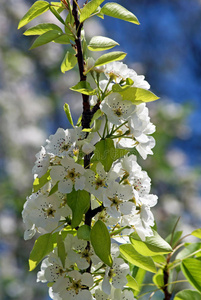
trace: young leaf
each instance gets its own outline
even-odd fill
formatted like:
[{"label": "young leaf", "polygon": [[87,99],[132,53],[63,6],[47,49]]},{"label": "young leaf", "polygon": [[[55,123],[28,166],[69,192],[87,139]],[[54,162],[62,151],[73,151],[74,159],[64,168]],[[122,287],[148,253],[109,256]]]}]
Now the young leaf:
[{"label": "young leaf", "polygon": [[114,160],[115,149],[113,140],[112,140],[108,138],[98,142],[95,147],[94,154],[93,159],[92,157],[92,162],[98,161],[102,163],[104,167],[105,171],[109,171],[111,167]]},{"label": "young leaf", "polygon": [[44,23],[37,25],[30,28],[25,31],[24,34],[26,36],[37,35],[41,35],[51,30],[56,30],[61,32],[62,34],[62,29],[58,26],[54,24],[50,23]]},{"label": "young leaf", "polygon": [[48,170],[46,174],[45,174],[40,178],[37,177],[34,181],[33,186],[33,192],[35,193],[41,188],[49,181],[51,180],[50,174],[50,170]]},{"label": "young leaf", "polygon": [[145,270],[154,273],[156,273],[156,268],[154,263],[151,257],[147,256],[144,256],[137,252],[131,244],[122,244],[124,245],[120,245],[120,252],[123,258],[128,261],[128,262]]},{"label": "young leaf", "polygon": [[51,30],[47,32],[46,32],[38,37],[34,42],[31,47],[30,50],[34,49],[35,48],[43,45],[55,40],[57,38],[61,36],[63,34],[60,31],[56,30]]},{"label": "young leaf", "polygon": [[72,211],[72,220],[71,227],[74,228],[78,226],[82,220],[83,215],[88,209],[90,205],[90,197],[89,193],[84,190],[80,190],[76,191],[74,190],[69,194],[67,196],[67,203],[71,209]]},{"label": "young leaf", "polygon": [[159,269],[157,273],[153,276],[153,282],[157,287],[161,289],[164,285],[164,277],[163,270],[161,269]]},{"label": "young leaf", "polygon": [[106,226],[102,221],[98,220],[92,228],[91,231],[90,237],[92,245],[97,256],[106,264],[111,267],[113,262],[112,263],[112,258],[110,253],[111,245],[111,241],[110,236],[108,230]]},{"label": "young leaf", "polygon": [[94,36],[90,41],[88,47],[89,50],[94,51],[101,51],[110,49],[114,47],[119,44],[113,40],[109,38],[100,36]]},{"label": "young leaf", "polygon": [[181,264],[181,269],[184,275],[191,285],[200,292],[201,292],[201,278],[200,274],[201,266],[201,261],[198,260],[193,258],[188,258],[184,260],[183,261]]},{"label": "young leaf", "polygon": [[49,10],[50,8],[50,10],[59,21],[64,25],[66,25],[64,21],[61,16],[60,17],[59,11],[57,11],[54,7],[50,6]]},{"label": "young leaf", "polygon": [[63,33],[53,41],[56,43],[61,44],[70,44],[70,41],[71,37],[68,37],[70,36],[64,33]]},{"label": "young leaf", "polygon": [[91,14],[93,14],[101,3],[105,1],[103,0],[92,0],[86,4],[81,10],[80,15],[80,23],[84,22],[85,20],[89,18]]},{"label": "young leaf", "polygon": [[140,291],[138,284],[135,278],[134,279],[131,275],[127,275],[126,277],[128,282],[127,282],[126,286],[127,286],[132,289],[138,291]]},{"label": "young leaf", "polygon": [[123,98],[123,100],[127,100],[132,102],[133,104],[137,105],[143,103],[154,101],[160,98],[158,97],[153,93],[152,92],[145,89],[128,86],[122,86],[118,84],[114,84],[112,88],[113,92],[117,92],[120,93]]},{"label": "young leaf", "polygon": [[47,1],[36,1],[31,7],[28,11],[22,18],[19,23],[18,28],[19,29],[27,24],[32,20],[45,12],[49,9],[50,5]]},{"label": "young leaf", "polygon": [[66,102],[64,105],[64,110],[68,119],[69,123],[73,126],[71,127],[74,127],[73,120],[71,114],[70,108],[68,104]]},{"label": "young leaf", "polygon": [[196,237],[201,239],[201,228],[195,230],[190,234]]},{"label": "young leaf", "polygon": [[201,298],[201,294],[199,292],[191,290],[186,290],[188,289],[181,291],[176,294],[174,298],[174,300],[200,300]]},{"label": "young leaf", "polygon": [[137,234],[132,234],[130,238],[131,242],[133,246],[138,252],[143,253],[144,256],[153,256],[161,254],[166,254],[172,252],[172,248],[171,247],[157,232],[153,230],[153,236],[149,237],[146,237],[146,240],[144,241],[143,242]]},{"label": "young leaf", "polygon": [[107,3],[102,7],[101,12],[102,13],[108,16],[116,18],[129,22],[139,25],[140,24],[136,16],[128,10],[122,6],[116,3],[110,2],[108,3]]},{"label": "young leaf", "polygon": [[176,259],[182,260],[192,255],[193,256],[198,253],[201,252],[201,243],[194,243],[190,244],[184,246],[186,247],[180,251],[176,257]]},{"label": "young leaf", "polygon": [[94,66],[101,66],[105,64],[107,64],[114,61],[123,60],[127,54],[124,52],[117,51],[115,52],[111,52],[103,55],[98,58],[95,63]]},{"label": "young leaf", "polygon": [[41,236],[36,240],[33,248],[30,254],[29,263],[29,271],[30,271],[34,270],[37,265],[39,264],[42,259],[52,251],[54,247],[54,243],[53,238],[51,233],[48,233]]},{"label": "young leaf", "polygon": [[79,228],[77,232],[77,236],[80,240],[81,239],[85,240],[90,241],[90,236],[91,230],[90,226],[86,225],[84,225],[80,227]]},{"label": "young leaf", "polygon": [[120,158],[128,153],[128,151],[124,149],[117,149],[114,147],[114,143],[112,139],[107,138],[105,139],[100,141],[96,144],[94,152],[94,155],[91,161],[94,162],[99,161],[103,164],[105,171],[109,171],[111,167],[113,162]]},{"label": "young leaf", "polygon": [[58,234],[57,239],[57,245],[58,251],[58,255],[61,261],[64,268],[65,268],[65,263],[66,255],[65,248],[62,236],[61,234]]},{"label": "young leaf", "polygon": [[72,87],[70,89],[74,91],[78,92],[82,94],[89,95],[96,95],[96,89],[93,90],[91,87],[89,82],[85,81],[80,81],[79,83]]},{"label": "young leaf", "polygon": [[58,191],[58,184],[59,180],[52,188],[50,191],[48,196],[50,196],[56,192]]},{"label": "young leaf", "polygon": [[77,60],[75,56],[75,55],[70,52],[67,52],[62,62],[61,67],[61,72],[64,73],[67,71],[68,71],[74,68],[77,62]]},{"label": "young leaf", "polygon": [[166,237],[166,241],[170,244],[171,242],[171,246],[174,248],[177,243],[181,237],[183,232],[184,231],[176,231],[173,233],[173,237],[172,238],[172,234],[169,234],[167,238]]},{"label": "young leaf", "polygon": [[[140,268],[136,266],[135,265],[132,272],[132,276],[135,277],[135,281],[136,280],[140,290],[141,290],[141,287],[143,283],[146,273],[146,271],[145,270]],[[136,290],[134,293],[134,296],[137,296],[139,293],[140,292]]]}]

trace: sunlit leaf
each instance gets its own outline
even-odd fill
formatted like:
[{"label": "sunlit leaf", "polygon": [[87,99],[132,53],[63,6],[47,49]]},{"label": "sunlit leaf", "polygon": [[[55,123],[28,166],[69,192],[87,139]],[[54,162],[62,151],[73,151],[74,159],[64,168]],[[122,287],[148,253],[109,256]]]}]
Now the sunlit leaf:
[{"label": "sunlit leaf", "polygon": [[82,94],[89,95],[95,95],[96,93],[96,89],[92,89],[89,82],[85,81],[80,81],[79,83],[72,87],[70,89],[74,91],[78,92]]},{"label": "sunlit leaf", "polygon": [[127,282],[126,286],[134,290],[139,291],[139,287],[137,282],[135,278],[134,279],[131,275],[127,275],[126,277],[128,282]]},{"label": "sunlit leaf", "polygon": [[201,294],[199,292],[191,290],[184,290],[179,292],[175,295],[174,300],[201,300]]},{"label": "sunlit leaf", "polygon": [[98,58],[95,63],[94,66],[101,66],[105,64],[107,64],[114,61],[123,60],[127,54],[125,52],[117,51],[115,52],[111,52],[103,55]]},{"label": "sunlit leaf", "polygon": [[120,93],[123,99],[123,100],[127,100],[132,102],[133,104],[137,105],[143,103],[154,101],[160,99],[155,94],[148,90],[140,88],[132,87],[128,85],[126,86],[122,86],[119,84],[114,84],[112,88],[113,92],[117,92]]},{"label": "sunlit leaf", "polygon": [[76,55],[68,51],[65,56],[61,64],[61,72],[64,73],[67,71],[68,71],[74,68],[77,62],[77,58],[74,56]]},{"label": "sunlit leaf", "polygon": [[66,256],[65,247],[62,236],[61,234],[58,234],[57,239],[57,243],[58,255],[62,263],[63,267],[65,267],[65,262]]},{"label": "sunlit leaf", "polygon": [[80,20],[81,24],[83,22],[91,16],[91,13],[92,15],[103,1],[104,3],[104,0],[93,0],[89,2],[81,9],[80,16]]},{"label": "sunlit leaf", "polygon": [[157,232],[153,230],[153,236],[149,237],[146,237],[145,241],[142,241],[138,235],[136,234],[132,234],[130,238],[132,244],[136,250],[137,251],[141,253],[143,253],[144,256],[153,256],[161,254],[166,254],[172,252],[172,248],[171,247]]},{"label": "sunlit leaf", "polygon": [[108,3],[107,3],[102,7],[101,12],[106,15],[112,17],[116,18],[129,22],[139,25],[139,22],[136,16],[131,12],[119,4],[118,3],[110,2]]},{"label": "sunlit leaf", "polygon": [[26,36],[37,35],[41,35],[51,30],[56,30],[61,32],[62,34],[62,29],[58,26],[54,24],[50,23],[41,23],[43,24],[39,24],[28,29],[24,32],[25,37]]},{"label": "sunlit leaf", "polygon": [[41,188],[49,181],[51,180],[50,174],[50,170],[48,170],[46,174],[45,174],[40,178],[36,177],[33,183],[33,192],[36,193]]},{"label": "sunlit leaf", "polygon": [[48,233],[41,236],[36,240],[33,248],[30,254],[29,263],[29,271],[30,271],[34,270],[41,260],[53,250],[54,246],[54,242],[53,237],[51,233]]},{"label": "sunlit leaf", "polygon": [[188,258],[184,260],[183,261],[181,264],[181,269],[184,275],[191,285],[200,292],[201,292],[201,278],[200,274],[201,266],[201,261],[193,258]]},{"label": "sunlit leaf", "polygon": [[125,245],[120,245],[120,252],[124,259],[128,261],[128,262],[145,270],[154,273],[156,273],[156,268],[154,263],[151,257],[147,256],[144,256],[137,252],[131,244],[123,244]]},{"label": "sunlit leaf", "polygon": [[90,41],[88,47],[89,50],[94,51],[99,51],[108,50],[120,44],[111,39],[106,37],[98,36],[94,36]]},{"label": "sunlit leaf", "polygon": [[45,12],[49,9],[50,5],[47,1],[36,1],[31,7],[28,11],[22,18],[19,23],[18,28],[18,29],[24,26],[37,17]]},{"label": "sunlit leaf", "polygon": [[56,30],[49,30],[51,31],[46,32],[38,37],[34,42],[31,47],[30,50],[31,50],[38,47],[46,44],[53,41],[57,38],[61,36],[63,34],[60,31]]},{"label": "sunlit leaf", "polygon": [[64,105],[64,110],[69,122],[72,126],[73,128],[74,126],[73,121],[70,109],[69,105],[66,103]]},{"label": "sunlit leaf", "polygon": [[162,288],[164,285],[164,277],[163,270],[161,269],[159,269],[157,273],[153,276],[153,281],[155,285],[159,288]]},{"label": "sunlit leaf", "polygon": [[201,239],[201,228],[195,230],[190,234],[196,237]]}]

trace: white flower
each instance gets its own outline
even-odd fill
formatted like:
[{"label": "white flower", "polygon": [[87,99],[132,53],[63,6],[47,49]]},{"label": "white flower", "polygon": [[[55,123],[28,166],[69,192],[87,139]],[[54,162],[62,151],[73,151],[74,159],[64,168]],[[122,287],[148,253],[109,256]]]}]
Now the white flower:
[{"label": "white flower", "polygon": [[50,232],[56,228],[62,216],[68,216],[70,212],[68,205],[63,206],[59,198],[56,193],[50,196],[49,195],[49,191],[45,193],[35,193],[28,197],[26,203],[25,201],[24,208],[22,214],[23,220],[25,224],[26,229],[24,235],[25,240],[32,238],[36,232],[36,228],[40,232]]},{"label": "white flower", "polygon": [[51,135],[47,141],[47,145],[45,147],[46,150],[49,154],[61,157],[66,156],[73,153],[73,149],[75,148],[75,144],[81,134],[81,128],[77,127],[79,128],[67,129],[65,130],[61,128],[58,128],[56,133],[53,135]]},{"label": "white flower", "polygon": [[66,274],[66,268],[63,266],[61,261],[59,257],[58,258],[57,250],[54,250],[54,252],[51,252],[47,258],[43,260],[42,264],[41,265],[41,272],[40,270],[37,274],[37,282],[41,281],[42,282],[56,282],[60,277],[64,277]]},{"label": "white flower", "polygon": [[127,65],[122,63],[123,62],[111,62],[105,66],[105,70],[104,72],[108,78],[112,78],[116,83],[120,83],[123,79],[124,82],[126,79],[127,78],[131,78],[133,81],[134,82],[132,86],[145,89],[149,89],[150,87],[149,83],[143,79],[146,78],[142,75],[137,75],[137,74],[134,70],[130,69],[129,69]]},{"label": "white flower", "polygon": [[37,174],[37,175],[39,178],[43,176],[47,171],[50,164],[50,155],[48,154],[47,153],[44,147],[42,145],[41,149],[36,155],[37,161],[36,159],[35,165],[32,170],[32,174]]},{"label": "white flower", "polygon": [[135,300],[134,296],[132,291],[128,290],[124,290],[112,288],[110,296],[100,289],[96,289],[95,292],[95,299],[98,300]]},{"label": "white flower", "polygon": [[89,262],[89,257],[87,254],[86,245],[87,247],[87,242],[83,240],[78,239],[77,236],[74,236],[70,234],[69,233],[64,241],[66,252],[67,253],[66,264],[70,265],[74,265],[76,263],[79,269],[83,270],[88,268],[89,266],[90,260]]},{"label": "white flower", "polygon": [[85,176],[86,180],[85,185],[85,190],[86,190],[91,193],[100,200],[102,199],[103,194],[104,194],[107,187],[112,183],[113,183],[118,176],[117,174],[112,171],[106,173],[102,164],[100,163],[98,163],[96,167],[96,174],[94,171],[90,170],[86,170]]},{"label": "white flower", "polygon": [[134,204],[133,203],[128,201],[128,200],[132,199],[133,195],[132,192],[132,188],[129,186],[122,185],[116,182],[113,183],[113,184],[109,186],[106,192],[107,193],[103,195],[103,204],[106,208],[106,212],[111,216],[115,218],[117,218],[121,216],[121,214],[130,214],[130,212]]},{"label": "white flower", "polygon": [[83,176],[85,172],[85,169],[80,165],[76,163],[75,163],[74,159],[69,157],[64,157],[61,161],[62,166],[53,166],[50,172],[50,175],[53,181],[58,182],[58,190],[62,193],[71,193],[74,185],[75,191],[84,189],[85,185],[85,177]]},{"label": "white flower", "polygon": [[105,293],[109,295],[111,292],[111,283],[110,283],[112,280],[112,284],[115,288],[122,289],[123,289],[125,285],[126,285],[128,281],[127,280],[126,275],[130,274],[129,265],[125,263],[123,259],[119,258],[114,258],[112,268],[107,267],[105,274],[102,284],[102,289]]},{"label": "white flower", "polygon": [[54,284],[51,289],[53,293],[52,292],[53,297],[55,293],[58,293],[59,297],[63,300],[91,300],[92,298],[90,291],[87,288],[91,287],[93,284],[93,278],[91,274],[87,273],[80,274],[77,270],[75,270],[68,273],[69,278],[62,278],[60,277]]},{"label": "white flower", "polygon": [[112,124],[119,125],[124,121],[128,120],[128,119],[134,111],[135,109],[135,105],[133,105],[131,101],[123,100],[122,101],[122,96],[118,93],[112,93],[101,102],[100,107],[101,111],[105,113],[106,114],[108,119]]}]

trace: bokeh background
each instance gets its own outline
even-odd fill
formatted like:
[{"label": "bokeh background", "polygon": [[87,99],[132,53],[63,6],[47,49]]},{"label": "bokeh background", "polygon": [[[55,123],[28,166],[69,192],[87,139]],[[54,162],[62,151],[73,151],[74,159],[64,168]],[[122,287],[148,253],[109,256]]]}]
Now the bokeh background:
[{"label": "bokeh background", "polygon": [[[157,144],[154,150],[154,156],[149,157],[147,161],[139,160],[152,179],[153,185],[152,192],[159,196],[159,203],[154,211],[159,233],[165,238],[171,232],[177,219],[181,217],[178,228],[186,234],[201,226],[201,98],[201,0],[119,0],[118,3],[123,5],[133,12],[139,19],[141,26],[135,25],[107,17],[103,20],[94,18],[86,22],[85,27],[88,39],[95,35],[105,35],[120,43],[119,49],[128,53],[125,62],[139,74],[144,74],[151,85],[152,91],[158,95],[161,99],[149,105],[152,122],[156,125],[157,129],[155,136]],[[35,38],[23,36],[23,29],[18,31],[17,26],[20,19],[34,2],[33,0],[1,0],[0,5],[0,300],[48,300],[46,285],[36,283],[36,272],[29,273],[27,260],[34,241],[24,242],[23,237],[23,224],[21,218],[21,213],[25,199],[31,192],[31,187],[33,179],[31,172],[35,159],[35,155],[45,143],[45,139],[59,127],[68,128],[69,124],[63,111],[63,106],[65,102],[70,104],[74,120],[79,117],[81,110],[81,98],[67,89],[78,81],[78,74],[76,69],[65,74],[60,73],[60,65],[66,50],[62,45],[52,43],[31,51],[27,51]],[[46,13],[36,20],[31,22],[31,26],[43,22],[58,22],[50,13]],[[161,294],[156,294],[152,299],[161,299]]]}]

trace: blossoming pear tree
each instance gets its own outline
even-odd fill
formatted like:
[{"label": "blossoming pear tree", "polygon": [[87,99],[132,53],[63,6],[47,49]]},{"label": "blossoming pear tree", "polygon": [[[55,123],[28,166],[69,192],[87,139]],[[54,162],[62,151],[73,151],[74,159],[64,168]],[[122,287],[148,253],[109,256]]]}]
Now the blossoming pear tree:
[{"label": "blossoming pear tree", "polygon": [[[31,272],[42,261],[41,268],[37,276],[37,281],[47,283],[50,297],[56,300],[133,300],[138,298],[146,271],[153,273],[153,281],[156,288],[164,293],[164,299],[170,299],[172,294],[168,287],[170,278],[170,270],[179,265],[187,279],[198,291],[186,291],[185,296],[200,292],[196,275],[189,277],[189,268],[193,269],[194,260],[201,265],[199,259],[182,257],[177,265],[169,261],[182,239],[174,229],[168,244],[157,232],[151,208],[157,204],[157,196],[151,193],[151,179],[136,161],[139,155],[144,159],[152,153],[155,141],[152,135],[155,131],[155,126],[151,123],[146,103],[157,100],[157,96],[150,91],[150,86],[143,76],[138,74],[121,61],[127,54],[119,51],[105,53],[95,60],[91,56],[93,51],[102,51],[109,50],[118,45],[116,41],[104,36],[93,36],[89,42],[85,39],[84,25],[90,17],[98,17],[104,20],[104,15],[123,20],[138,25],[139,21],[135,15],[119,4],[102,0],[86,1],[82,8],[78,0],[62,0],[57,2],[36,1],[19,22],[19,29],[40,15],[48,11],[54,15],[61,24],[47,23],[39,24],[26,30],[24,36],[38,35],[30,50],[51,42],[65,44],[66,54],[61,64],[61,72],[66,72],[76,67],[79,71],[79,81],[70,89],[80,94],[82,100],[83,112],[75,125],[67,102],[63,107],[72,129],[58,128],[55,134],[51,135],[36,156],[36,161],[32,171],[34,178],[32,194],[27,198],[22,214],[25,225],[24,240],[30,239],[37,233],[38,237],[30,254],[29,263]],[[200,238],[200,230],[193,233]],[[188,299],[179,295],[174,299]],[[94,83],[89,83],[88,78]]]}]

